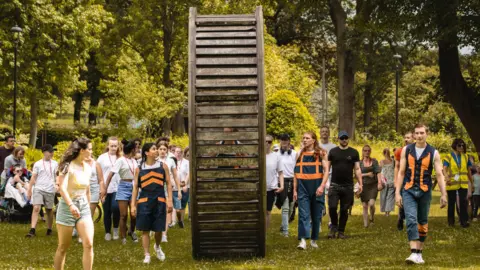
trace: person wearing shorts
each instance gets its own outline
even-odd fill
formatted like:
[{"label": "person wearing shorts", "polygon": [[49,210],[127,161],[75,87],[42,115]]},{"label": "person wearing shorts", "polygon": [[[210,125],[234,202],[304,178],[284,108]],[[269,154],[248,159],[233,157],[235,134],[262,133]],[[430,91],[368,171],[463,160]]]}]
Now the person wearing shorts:
[{"label": "person wearing shorts", "polygon": [[176,147],[174,154],[177,159],[177,174],[179,182],[180,182],[181,198],[182,199],[178,198],[178,189],[175,184],[173,191],[173,198],[174,208],[176,212],[178,224],[180,228],[184,228],[185,210],[189,200],[189,161],[183,157],[183,152],[181,147]]},{"label": "person wearing shorts", "polygon": [[[155,144],[151,143],[146,143],[142,149],[142,160],[138,169],[136,167],[133,189],[133,197],[136,198],[138,194],[138,200],[133,199],[130,206],[131,212],[131,216],[136,216],[137,229],[142,231],[142,243],[144,250],[145,257],[143,262],[147,264],[150,263],[150,239],[149,232],[152,231],[155,235],[155,244],[154,248],[158,259],[161,261],[165,261],[165,255],[161,249],[162,233],[166,228],[166,213],[172,211],[172,199],[167,200],[165,196],[164,186],[167,186],[167,193],[169,193],[169,198],[172,198],[172,188],[170,182],[170,177],[168,165],[155,159],[158,155],[158,151]],[[140,194],[137,190],[141,189]]]},{"label": "person wearing shorts", "polygon": [[84,162],[92,153],[92,145],[89,139],[83,138],[79,138],[72,142],[64,154],[59,166],[59,175],[57,179],[61,196],[57,209],[56,220],[58,235],[58,245],[54,260],[54,269],[63,269],[67,251],[71,243],[73,228],[77,230],[83,246],[83,254],[82,259],[83,269],[92,269],[93,263],[93,242],[94,228],[89,206],[90,196],[90,191],[89,187],[92,170],[90,166]]},{"label": "person wearing shorts", "polygon": [[55,177],[58,167],[58,163],[52,159],[53,155],[53,146],[47,144],[42,147],[42,150],[44,157],[34,164],[32,177],[27,192],[27,198],[30,199],[34,207],[33,208],[31,220],[31,228],[26,237],[32,237],[36,236],[36,227],[39,215],[42,205],[46,208],[47,216],[47,231],[46,235],[48,236],[52,234],[53,219],[53,209],[56,191],[55,181]]},{"label": "person wearing shorts", "polygon": [[273,138],[271,135],[267,135],[266,138],[266,173],[267,195],[267,216],[266,225],[268,229],[270,223],[271,217],[271,213],[275,199],[277,193],[281,193],[284,189],[283,166],[282,160],[277,152],[272,152],[272,146]]},{"label": "person wearing shorts", "polygon": [[90,179],[90,197],[91,195],[90,204],[90,209],[92,217],[93,218],[97,207],[99,203],[101,194],[105,194],[105,187],[102,170],[100,165],[94,159],[91,155],[85,162],[91,167],[92,173]]}]

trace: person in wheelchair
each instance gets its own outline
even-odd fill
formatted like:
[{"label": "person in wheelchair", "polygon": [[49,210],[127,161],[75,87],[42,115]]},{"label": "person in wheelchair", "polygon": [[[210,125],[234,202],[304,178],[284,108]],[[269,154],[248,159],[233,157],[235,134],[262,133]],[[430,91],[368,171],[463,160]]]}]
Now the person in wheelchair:
[{"label": "person in wheelchair", "polygon": [[[27,176],[27,170],[20,165],[18,164],[16,165],[10,169],[10,173],[11,177],[8,180],[8,184],[17,189],[19,193],[22,197],[24,201],[28,203],[27,192],[29,186]],[[22,205],[21,203],[18,204]]]}]

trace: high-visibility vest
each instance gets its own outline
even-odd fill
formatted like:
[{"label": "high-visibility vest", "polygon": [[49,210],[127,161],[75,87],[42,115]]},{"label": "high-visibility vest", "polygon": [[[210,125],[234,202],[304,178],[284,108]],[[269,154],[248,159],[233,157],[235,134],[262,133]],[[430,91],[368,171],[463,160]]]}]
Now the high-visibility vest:
[{"label": "high-visibility vest", "polygon": [[407,161],[405,170],[404,185],[404,189],[407,190],[414,186],[415,184],[419,186],[421,190],[425,192],[430,191],[432,184],[432,176],[434,156],[436,151],[433,147],[428,144],[427,145],[421,156],[417,159],[416,155],[415,144],[411,144],[406,147],[406,151],[405,155]]},{"label": "high-visibility vest", "polygon": [[468,189],[468,181],[469,183],[468,174],[468,166],[467,168],[468,160],[466,154],[460,154],[461,160],[459,165],[454,157],[452,156],[456,155],[452,152],[446,156],[445,155],[444,161],[448,162],[450,171],[450,181],[451,185],[446,185],[446,190],[457,190],[461,188],[464,189]]}]

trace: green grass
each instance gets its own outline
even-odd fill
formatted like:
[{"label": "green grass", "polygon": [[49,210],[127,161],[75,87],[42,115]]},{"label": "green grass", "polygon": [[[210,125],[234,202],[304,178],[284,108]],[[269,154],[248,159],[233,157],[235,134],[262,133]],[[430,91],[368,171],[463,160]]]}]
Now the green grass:
[{"label": "green grass", "polygon": [[[176,228],[169,231],[169,242],[162,247],[168,258],[163,263],[154,258],[149,266],[142,265],[143,253],[140,243],[136,244],[130,242],[123,247],[119,241],[105,242],[104,237],[103,223],[95,223],[94,258],[94,269],[236,269],[327,269],[351,269],[356,268],[379,269],[403,269],[408,267],[403,263],[409,252],[405,231],[399,233],[396,229],[396,214],[386,218],[381,212],[376,216],[375,225],[367,229],[363,229],[360,202],[356,200],[352,215],[349,219],[346,233],[352,238],[345,240],[326,240],[328,216],[324,218],[319,248],[315,250],[310,248],[305,251],[296,250],[297,220],[290,226],[290,238],[284,238],[279,233],[281,219],[280,210],[274,210],[272,225],[267,234],[267,254],[265,258],[196,261],[192,259],[191,252],[190,223],[187,223],[184,230]],[[427,269],[480,269],[480,223],[473,223],[469,229],[463,229],[459,227],[451,228],[447,226],[446,209],[439,209],[439,193],[435,192],[432,202],[429,224],[430,230],[424,253],[425,266],[408,268]],[[0,269],[51,269],[57,242],[57,236],[45,237],[46,225],[41,222],[37,229],[37,237],[32,239],[24,238],[30,225],[0,223]],[[81,269],[82,245],[74,241],[67,255],[66,269]]]}]

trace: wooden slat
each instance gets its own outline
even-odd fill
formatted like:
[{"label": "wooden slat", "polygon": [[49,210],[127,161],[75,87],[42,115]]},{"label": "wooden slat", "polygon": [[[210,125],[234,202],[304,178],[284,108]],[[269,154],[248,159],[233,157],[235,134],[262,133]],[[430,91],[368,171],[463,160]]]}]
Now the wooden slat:
[{"label": "wooden slat", "polygon": [[239,220],[258,219],[259,215],[258,211],[253,211],[253,212],[246,214],[223,214],[223,213],[204,215],[199,213],[199,221],[206,222],[212,222],[226,220]]},{"label": "wooden slat", "polygon": [[256,117],[254,118],[224,118],[220,119],[210,118],[207,119],[203,118],[197,118],[197,128],[208,127],[257,127],[258,125],[258,118]]},{"label": "wooden slat", "polygon": [[196,87],[202,87],[206,88],[210,87],[214,88],[225,87],[256,87],[257,85],[257,79],[253,78],[239,78],[237,79],[197,79],[196,82]]},{"label": "wooden slat", "polygon": [[196,38],[199,39],[211,39],[230,38],[255,38],[256,36],[256,32],[252,31],[248,31],[250,32],[201,32],[196,34]]},{"label": "wooden slat", "polygon": [[258,95],[252,94],[247,94],[243,95],[197,95],[194,99],[198,102],[206,102],[235,101],[254,101],[258,100]]},{"label": "wooden slat", "polygon": [[196,43],[197,47],[201,47],[200,46],[204,47],[208,46],[209,47],[230,46],[236,46],[240,47],[245,46],[255,46],[257,41],[254,39],[220,39],[214,40],[216,39],[209,40],[203,39],[205,40],[197,40]]},{"label": "wooden slat", "polygon": [[204,212],[223,211],[232,211],[240,209],[245,210],[250,210],[255,211],[253,210],[258,210],[258,205],[256,204],[233,205],[226,204],[225,205],[222,201],[221,204],[213,205],[206,205],[198,204],[196,207],[199,213],[200,212]]},{"label": "wooden slat", "polygon": [[197,33],[200,32],[224,32],[245,31],[254,31],[256,30],[255,26],[206,26],[204,27],[197,27]]},{"label": "wooden slat", "polygon": [[198,15],[197,18],[255,18],[255,15],[253,14],[206,14],[202,15]]},{"label": "wooden slat", "polygon": [[224,190],[228,191],[229,190],[237,190],[253,189],[257,190],[258,188],[258,182],[204,182],[198,182],[197,185],[198,188],[197,192],[220,192]]},{"label": "wooden slat", "polygon": [[209,166],[207,167],[214,166],[257,166],[258,164],[258,158],[197,158],[197,165],[200,166]]},{"label": "wooden slat", "polygon": [[206,115],[244,115],[257,114],[258,112],[258,107],[255,105],[240,105],[234,106],[230,105],[224,106],[218,106],[212,105],[210,106],[198,106],[196,109],[197,116]]},{"label": "wooden slat", "polygon": [[197,58],[196,63],[198,65],[204,65],[208,66],[212,65],[216,66],[217,65],[256,65],[257,61],[256,62],[256,57],[224,57],[220,58],[210,57],[207,58],[203,57],[201,58]]},{"label": "wooden slat", "polygon": [[259,226],[259,222],[244,222],[240,223],[220,223],[222,224],[216,223],[199,223],[198,226],[200,230],[205,230],[221,228],[222,230],[235,229],[255,229]]},{"label": "wooden slat", "polygon": [[203,25],[255,25],[256,23],[255,18],[247,17],[232,17],[228,16],[230,17],[221,17],[197,18],[196,21],[196,25],[200,26]]},{"label": "wooden slat", "polygon": [[198,157],[205,156],[213,156],[217,154],[227,154],[231,153],[246,154],[257,154],[258,156],[258,145],[201,145],[197,145],[197,155]]},{"label": "wooden slat", "polygon": [[255,90],[228,90],[224,91],[215,90],[211,91],[201,91],[197,92],[197,97],[208,96],[217,96],[221,98],[223,97],[234,96],[249,96],[251,95],[258,96],[258,92]]},{"label": "wooden slat", "polygon": [[257,68],[197,68],[197,76],[201,76],[199,75],[206,76],[243,76],[247,75],[252,76],[256,76],[257,72]]},{"label": "wooden slat", "polygon": [[258,132],[234,132],[228,133],[220,132],[214,133],[216,132],[197,132],[196,139],[199,140],[211,140],[215,141],[228,140],[236,140],[240,139],[245,140],[255,140],[259,138]]},{"label": "wooden slat", "polygon": [[227,237],[244,236],[250,236],[255,235],[258,230],[254,229],[247,230],[245,229],[237,229],[221,230],[215,229],[217,230],[201,230],[200,232],[200,236],[203,237],[209,237],[214,236],[219,237],[223,236]]},{"label": "wooden slat", "polygon": [[208,179],[223,178],[257,178],[259,175],[258,170],[252,170],[254,169],[249,170],[234,169],[230,170],[197,170],[197,177],[200,178]]},{"label": "wooden slat", "polygon": [[255,189],[254,191],[244,192],[240,191],[234,192],[223,192],[211,193],[197,192],[196,195],[197,202],[209,202],[213,200],[220,202],[228,202],[240,200],[254,200],[258,198],[258,195]]},{"label": "wooden slat", "polygon": [[198,48],[197,47],[196,52],[198,56],[209,55],[215,56],[220,55],[255,55],[256,53],[256,48],[246,47],[244,48]]},{"label": "wooden slat", "polygon": [[220,259],[227,257],[234,257],[232,258],[242,257],[246,256],[249,257],[253,255],[259,256],[261,248],[257,248],[234,248],[212,249],[203,249],[197,254],[199,258],[214,258],[218,257]]}]

